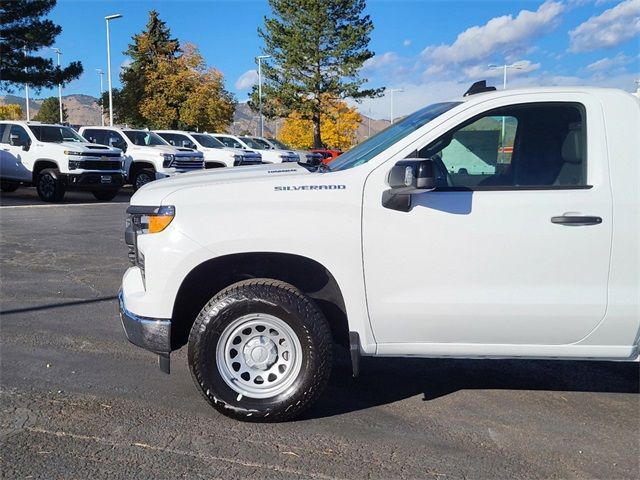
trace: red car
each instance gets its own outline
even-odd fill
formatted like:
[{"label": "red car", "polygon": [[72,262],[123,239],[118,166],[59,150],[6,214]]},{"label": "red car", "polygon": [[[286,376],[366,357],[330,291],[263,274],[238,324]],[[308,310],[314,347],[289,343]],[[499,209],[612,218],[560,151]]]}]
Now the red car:
[{"label": "red car", "polygon": [[344,152],[340,151],[342,150],[323,149],[312,149],[311,152],[315,153],[319,153],[324,156],[323,164],[327,164],[334,160],[340,155]]}]

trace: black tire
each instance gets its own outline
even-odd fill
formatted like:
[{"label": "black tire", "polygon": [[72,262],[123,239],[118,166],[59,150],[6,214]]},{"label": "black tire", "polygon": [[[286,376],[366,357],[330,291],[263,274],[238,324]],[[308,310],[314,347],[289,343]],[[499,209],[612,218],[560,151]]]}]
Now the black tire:
[{"label": "black tire", "polygon": [[115,189],[116,190],[100,190],[92,191],[93,194],[96,199],[102,201],[111,201],[118,194],[119,190]]},{"label": "black tire", "polygon": [[155,178],[155,173],[153,169],[141,169],[136,172],[132,180],[133,187],[135,192],[136,191],[143,186],[148,183],[152,182]]},{"label": "black tire", "polygon": [[60,172],[56,169],[43,169],[38,175],[36,185],[38,196],[42,201],[52,203],[59,202],[63,199],[65,192],[65,186],[60,179]]},{"label": "black tire", "polygon": [[[289,420],[297,416],[317,399],[324,389],[330,376],[332,361],[332,339],[328,324],[323,314],[313,302],[292,285],[272,279],[254,279],[235,283],[213,297],[200,312],[190,332],[188,344],[188,361],[194,381],[210,404],[226,416],[240,420],[255,422],[275,422]],[[269,398],[251,398],[249,394],[241,395],[230,387],[221,375],[217,355],[219,341],[226,333],[227,328],[237,324],[238,320],[252,314],[260,314],[268,317],[273,316],[286,324],[295,335],[299,343],[301,363],[299,373],[291,373],[289,386],[283,391]],[[258,326],[255,330],[256,338],[260,331]],[[284,353],[277,353],[284,358]]]},{"label": "black tire", "polygon": [[7,183],[4,182],[0,183],[0,190],[3,192],[7,193],[14,192],[19,188],[19,184],[15,183]]}]

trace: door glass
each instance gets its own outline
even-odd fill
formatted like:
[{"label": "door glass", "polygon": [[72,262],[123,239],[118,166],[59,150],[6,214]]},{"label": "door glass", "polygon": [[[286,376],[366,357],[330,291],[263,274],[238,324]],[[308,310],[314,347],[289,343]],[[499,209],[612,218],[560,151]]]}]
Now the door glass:
[{"label": "door glass", "polygon": [[439,188],[454,187],[509,187],[586,186],[586,149],[583,131],[584,117],[582,107],[574,104],[526,104],[495,110],[468,122],[441,137],[416,153],[419,158],[431,158],[437,166],[437,184]]},{"label": "door glass", "polygon": [[25,129],[18,125],[12,125],[10,132],[10,136],[18,136],[17,140],[9,141],[13,145],[22,145],[22,146],[30,144],[30,139]]}]

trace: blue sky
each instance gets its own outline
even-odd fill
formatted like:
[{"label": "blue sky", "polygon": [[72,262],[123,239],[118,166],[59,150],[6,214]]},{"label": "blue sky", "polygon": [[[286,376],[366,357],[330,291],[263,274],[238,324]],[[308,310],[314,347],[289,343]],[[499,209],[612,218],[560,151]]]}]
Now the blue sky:
[{"label": "blue sky", "polygon": [[[370,47],[377,55],[364,66],[363,73],[373,87],[382,86],[404,90],[395,94],[395,115],[405,115],[428,103],[458,96],[474,81],[485,78],[499,87],[502,83],[502,71],[486,67],[490,64],[516,63],[522,68],[509,70],[508,86],[580,84],[618,87],[630,91],[635,89],[634,79],[640,78],[640,0],[489,1],[369,0],[366,9],[374,24]],[[227,88],[234,93],[239,101],[244,101],[256,77],[254,57],[261,53],[261,42],[256,31],[270,11],[267,1],[253,0],[218,1],[162,0],[144,1],[60,0],[49,17],[64,29],[55,44],[63,51],[62,62],[81,60],[86,70],[82,77],[66,86],[64,94],[81,93],[97,96],[99,92],[99,78],[95,68],[106,69],[105,15],[120,13],[125,17],[111,22],[112,63],[114,86],[119,84],[116,72],[128,59],[122,54],[133,35],[145,27],[150,9],[155,8],[179,41],[197,44],[209,66],[217,67],[224,75]],[[388,96],[364,101],[359,107],[362,112],[377,118],[390,118],[390,100]],[[43,90],[37,96],[42,97],[56,93]]]}]

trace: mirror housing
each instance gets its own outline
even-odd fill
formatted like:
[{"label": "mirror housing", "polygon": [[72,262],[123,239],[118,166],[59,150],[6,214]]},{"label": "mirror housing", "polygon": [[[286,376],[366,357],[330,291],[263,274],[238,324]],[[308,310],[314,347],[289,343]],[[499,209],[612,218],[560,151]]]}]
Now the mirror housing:
[{"label": "mirror housing", "polygon": [[429,159],[407,159],[397,162],[391,169],[388,176],[388,183],[391,188],[383,193],[382,203],[385,208],[406,212],[411,211],[411,195],[432,191],[436,188],[435,165],[433,161]]}]

